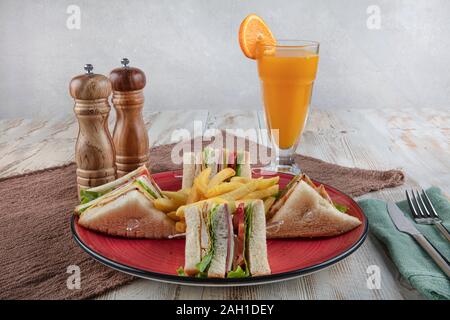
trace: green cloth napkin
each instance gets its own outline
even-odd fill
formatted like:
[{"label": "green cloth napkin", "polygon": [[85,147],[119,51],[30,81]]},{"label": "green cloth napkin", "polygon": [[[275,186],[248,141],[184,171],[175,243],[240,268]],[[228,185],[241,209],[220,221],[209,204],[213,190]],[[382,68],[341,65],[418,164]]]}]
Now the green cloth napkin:
[{"label": "green cloth napkin", "polygon": [[[384,243],[389,251],[391,258],[398,268],[403,277],[407,279],[413,287],[429,299],[450,299],[450,281],[429,256],[415,241],[412,237],[404,233],[398,231],[391,219],[387,211],[386,202],[374,199],[366,199],[358,202],[368,218],[370,229],[378,239]],[[407,201],[396,202],[399,207],[405,214],[413,222],[415,227],[450,261],[450,244],[439,232],[433,225],[420,225],[414,223]],[[450,202],[442,194],[439,188],[433,187],[426,191],[435,208],[447,229],[450,229]]]}]

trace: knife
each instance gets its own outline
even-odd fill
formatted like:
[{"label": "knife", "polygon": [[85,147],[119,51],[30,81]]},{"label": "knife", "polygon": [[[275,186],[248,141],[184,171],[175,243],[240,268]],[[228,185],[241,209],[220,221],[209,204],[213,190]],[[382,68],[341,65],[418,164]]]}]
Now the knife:
[{"label": "knife", "polygon": [[406,218],[403,213],[393,201],[389,201],[387,205],[387,209],[390,216],[397,229],[401,232],[408,234],[414,238],[418,243],[430,256],[446,275],[450,278],[450,265],[446,258],[441,255],[435,248],[414,226],[411,221]]}]

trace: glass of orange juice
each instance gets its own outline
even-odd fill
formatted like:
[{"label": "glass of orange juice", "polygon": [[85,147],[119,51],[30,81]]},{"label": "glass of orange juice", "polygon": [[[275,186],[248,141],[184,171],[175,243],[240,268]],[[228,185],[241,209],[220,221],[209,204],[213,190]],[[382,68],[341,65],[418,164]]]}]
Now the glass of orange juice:
[{"label": "glass of orange juice", "polygon": [[273,170],[297,174],[302,171],[295,162],[294,154],[298,145],[307,119],[311,98],[313,85],[317,72],[319,56],[319,42],[296,40],[277,40],[276,44],[257,44],[256,51],[256,56],[264,106],[266,122],[270,140],[275,153],[270,168]]}]

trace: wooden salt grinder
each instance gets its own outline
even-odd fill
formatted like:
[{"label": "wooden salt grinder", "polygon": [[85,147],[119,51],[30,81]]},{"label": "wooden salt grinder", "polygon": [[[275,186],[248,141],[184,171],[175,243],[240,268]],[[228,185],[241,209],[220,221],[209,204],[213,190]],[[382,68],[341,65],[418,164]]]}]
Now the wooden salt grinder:
[{"label": "wooden salt grinder", "polygon": [[74,77],[70,83],[70,95],[75,99],[74,111],[77,117],[79,125],[79,130],[75,150],[75,155],[77,167],[76,174],[77,172],[78,193],[82,189],[101,185],[111,181],[115,180],[115,152],[112,138],[108,128],[108,118],[111,107],[108,102],[108,98],[111,93],[111,84],[108,78],[103,75],[92,73],[93,67],[91,64],[86,64],[84,68],[87,73]]},{"label": "wooden salt grinder", "polygon": [[126,57],[121,60],[122,66],[111,71],[110,78],[113,90],[112,104],[116,110],[116,122],[113,133],[113,137],[116,153],[116,159],[117,175],[120,177],[144,164],[148,165],[149,155],[149,140],[142,113],[144,98],[143,92],[146,82],[145,74],[139,68],[128,67],[129,61]]}]

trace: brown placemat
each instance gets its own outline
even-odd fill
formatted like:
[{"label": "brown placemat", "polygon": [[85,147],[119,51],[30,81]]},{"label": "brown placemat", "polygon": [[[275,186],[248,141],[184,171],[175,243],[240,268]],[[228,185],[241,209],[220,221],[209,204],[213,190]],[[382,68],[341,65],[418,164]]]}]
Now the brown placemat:
[{"label": "brown placemat", "polygon": [[[110,269],[95,261],[79,247],[72,238],[69,223],[73,208],[77,204],[75,166],[73,163],[64,166],[45,169],[22,175],[0,179],[0,258],[0,299],[82,299],[94,297],[132,281],[133,277]],[[333,186],[350,195],[355,196],[388,187],[394,187],[403,183],[404,175],[400,170],[378,171],[342,167],[309,157],[298,155],[297,160],[304,172],[313,178]],[[152,172],[180,169],[170,161],[173,145],[165,145],[151,149]],[[81,288],[70,290],[67,286],[67,278],[72,275],[67,272],[67,268],[73,265],[79,266],[81,273]]]}]

